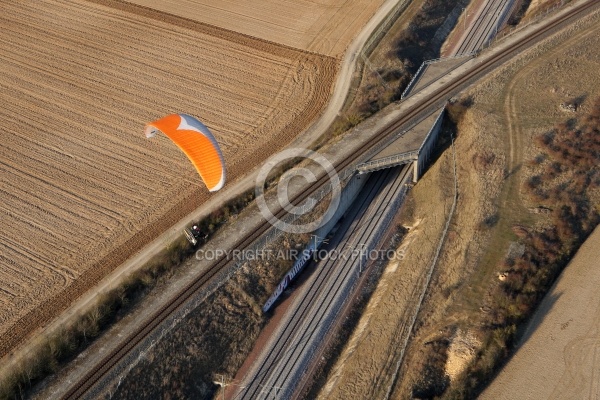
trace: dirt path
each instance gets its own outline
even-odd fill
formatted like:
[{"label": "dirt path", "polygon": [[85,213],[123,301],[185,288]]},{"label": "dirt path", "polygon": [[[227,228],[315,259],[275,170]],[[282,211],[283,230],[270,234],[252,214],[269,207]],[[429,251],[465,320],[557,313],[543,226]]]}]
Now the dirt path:
[{"label": "dirt path", "polygon": [[503,111],[505,120],[504,125],[508,131],[506,177],[507,182],[504,186],[499,199],[503,209],[510,209],[511,213],[502,213],[494,230],[493,242],[501,243],[503,232],[509,231],[511,226],[518,222],[523,216],[529,213],[527,206],[522,202],[521,188],[522,176],[525,159],[524,155],[527,151],[529,145],[525,141],[531,134],[527,132],[538,124],[540,129],[547,124],[544,119],[522,112],[526,107],[526,103],[532,101],[531,97],[523,96],[524,88],[532,88],[532,82],[539,73],[540,68],[550,60],[557,59],[569,49],[593,35],[598,34],[593,30],[585,30],[575,34],[547,53],[544,57],[540,57],[529,62],[521,68],[512,78],[503,91],[504,95]]},{"label": "dirt path", "polygon": [[592,36],[598,34],[593,30],[587,30],[577,34],[565,41],[559,46],[553,49],[546,57],[542,57],[529,63],[516,74],[509,83],[505,100],[504,112],[509,133],[508,137],[509,155],[507,168],[510,175],[518,175],[518,171],[523,161],[523,149],[525,148],[523,142],[524,132],[519,110],[523,109],[522,101],[527,101],[518,94],[523,88],[530,86],[531,75],[535,73],[541,65],[546,64],[548,59],[556,58],[568,49]]},{"label": "dirt path", "polygon": [[[598,315],[600,304],[591,297],[591,288],[597,285],[598,260],[592,254],[600,239],[600,231],[598,227],[584,244],[560,277],[533,317],[520,349],[481,397],[485,399],[508,399],[516,396],[528,398],[598,398],[600,394],[595,376],[600,370],[600,359],[596,359],[600,329],[600,319],[589,315]],[[598,29],[588,29],[573,35],[543,57],[531,62],[519,71],[509,83],[505,109],[510,142],[509,172],[517,170],[522,163],[524,149],[523,138],[528,136],[523,131],[524,125],[531,130],[532,121],[521,121],[532,117],[521,113],[529,99],[522,96],[522,91],[538,78],[541,69],[548,64],[548,60],[559,60],[568,52],[598,35]],[[543,374],[536,374],[540,362],[547,366]],[[556,81],[557,87],[562,82]]]},{"label": "dirt path", "polygon": [[[402,254],[403,258],[392,262],[387,266],[372,297],[369,302],[354,332],[331,372],[327,383],[319,394],[319,399],[378,398],[383,398],[391,384],[398,358],[404,350],[398,344],[411,334],[408,330],[410,318],[415,312],[425,276],[437,243],[438,236],[442,229],[447,211],[440,182],[436,180],[421,180],[412,193],[416,209],[415,215],[427,215],[427,218],[413,223],[408,234],[397,249],[398,254]],[[439,168],[451,168],[450,159],[446,158],[428,174],[436,175]],[[419,212],[424,206],[427,212]]]}]

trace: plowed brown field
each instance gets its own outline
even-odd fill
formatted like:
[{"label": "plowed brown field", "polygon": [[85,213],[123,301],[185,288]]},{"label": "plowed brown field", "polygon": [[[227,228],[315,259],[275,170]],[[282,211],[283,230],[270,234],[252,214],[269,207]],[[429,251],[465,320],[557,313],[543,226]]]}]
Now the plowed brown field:
[{"label": "plowed brown field", "polygon": [[171,112],[184,112],[200,117],[212,130],[224,150],[230,182],[293,139],[321,112],[330,94],[338,63],[334,58],[310,53],[174,16],[157,17],[155,11],[133,12],[119,3],[109,1],[61,0],[19,1],[7,0],[0,2],[0,219],[0,358],[151,239],[203,203],[208,194],[187,158],[163,136],[148,140],[142,134],[144,123]]},{"label": "plowed brown field", "polygon": [[339,57],[342,54],[352,39],[375,13],[385,0],[246,0],[242,1],[234,0],[131,0],[132,3],[227,29],[234,27],[236,32],[312,52]]}]

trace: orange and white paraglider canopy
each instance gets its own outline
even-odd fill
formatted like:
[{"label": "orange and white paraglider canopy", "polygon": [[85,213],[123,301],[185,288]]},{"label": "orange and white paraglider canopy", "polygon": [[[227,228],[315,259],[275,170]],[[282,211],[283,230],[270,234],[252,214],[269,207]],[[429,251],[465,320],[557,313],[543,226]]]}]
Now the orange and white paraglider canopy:
[{"label": "orange and white paraglider canopy", "polygon": [[225,182],[225,167],[221,150],[215,138],[206,126],[194,117],[184,114],[172,114],[146,125],[145,130],[146,137],[151,138],[159,131],[163,133],[173,141],[188,157],[196,169],[209,191],[214,192],[222,188]]}]

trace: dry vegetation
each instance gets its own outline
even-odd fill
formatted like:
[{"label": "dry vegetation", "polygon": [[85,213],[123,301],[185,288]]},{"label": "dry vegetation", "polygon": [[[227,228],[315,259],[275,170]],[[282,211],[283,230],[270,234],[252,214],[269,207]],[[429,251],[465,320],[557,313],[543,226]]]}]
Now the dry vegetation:
[{"label": "dry vegetation", "polygon": [[[131,365],[133,379],[121,377],[117,395],[126,397],[155,396],[161,393],[173,393],[193,398],[204,397],[215,390],[216,373],[233,374],[243,362],[268,318],[260,309],[291,265],[292,260],[274,256],[264,261],[250,261],[198,306],[195,311],[183,317],[157,346],[149,346],[144,351],[143,362],[139,365]],[[106,338],[123,333],[115,322],[135,318],[165,290],[179,277],[194,266],[195,249],[190,247],[184,238],[168,248],[143,267],[131,274],[120,286],[99,296],[97,304],[75,321],[37,344],[32,351],[0,379],[0,398],[45,398],[56,395],[55,387],[70,377],[70,361],[101,335],[105,334]],[[218,230],[230,219],[243,219],[258,212],[256,205],[248,206],[255,196],[253,191],[228,202],[220,209],[198,222],[210,239],[213,233],[226,234]],[[309,239],[307,235],[285,236],[270,243],[273,254],[284,249],[303,249]],[[330,199],[326,198],[307,219],[311,221],[324,213]],[[93,353],[104,346],[101,338],[89,350]],[[104,388],[114,394],[116,388],[108,385]],[[56,373],[50,380],[43,378]],[[224,229],[233,230],[231,224]],[[188,375],[191,367],[194,375]],[[156,378],[166,375],[168,379]],[[190,354],[190,345],[195,349]]]},{"label": "dry vegetation", "polygon": [[[489,138],[473,139],[476,150],[466,151],[473,163],[472,175],[482,180],[491,173],[503,173],[502,180],[496,182],[501,191],[482,191],[474,195],[492,206],[472,222],[457,223],[461,240],[456,243],[455,253],[463,253],[464,268],[455,267],[453,272],[443,270],[449,266],[443,263],[424,312],[423,327],[417,332],[407,364],[406,376],[396,393],[403,398],[419,387],[419,369],[409,373],[411,363],[423,362],[426,367],[437,354],[426,350],[419,357],[416,353],[431,334],[442,329],[461,329],[476,337],[481,344],[473,347],[474,357],[462,365],[462,371],[445,392],[436,392],[433,385],[428,387],[433,393],[450,398],[471,397],[478,392],[512,347],[522,325],[573,253],[598,222],[598,211],[589,204],[597,204],[599,198],[597,160],[597,131],[593,98],[579,109],[578,120],[571,120],[569,129],[560,124],[552,128],[552,124],[569,118],[559,104],[566,102],[581,101],[582,87],[594,92],[600,83],[586,72],[599,67],[592,50],[597,44],[598,30],[587,28],[553,48],[548,45],[514,64],[473,92],[473,99],[458,126],[459,142],[466,135],[474,138],[477,132],[494,132],[496,144],[491,153],[476,142],[487,142]],[[547,197],[530,183],[538,173],[536,167],[548,172],[543,183],[549,192]],[[508,136],[508,147],[497,142],[503,132]],[[554,94],[541,99],[531,97],[540,92]],[[478,250],[466,242],[472,240],[482,243]],[[584,143],[591,150],[587,153],[578,151]],[[533,57],[550,48],[549,52],[537,59]],[[445,379],[443,373],[438,376],[438,381]],[[568,79],[577,75],[581,80]],[[547,141],[549,134],[555,140]],[[504,94],[499,100],[497,93]]]},{"label": "dry vegetation", "polygon": [[544,11],[553,7],[560,3],[563,0],[523,0],[522,2],[525,9],[524,15],[526,19],[533,16],[537,13],[544,12]]},{"label": "dry vegetation", "polygon": [[[326,99],[336,67],[336,60],[284,47],[194,21],[113,0],[63,2],[47,0],[30,7],[9,2],[0,7],[4,11],[7,29],[0,33],[0,50],[8,57],[0,65],[8,71],[0,80],[11,92],[4,91],[3,145],[10,141],[24,164],[8,153],[3,167],[2,196],[14,202],[1,208],[13,222],[13,232],[5,228],[0,255],[0,273],[6,286],[0,301],[9,302],[11,288],[18,287],[22,295],[34,287],[32,280],[13,259],[3,258],[8,250],[21,249],[18,255],[38,264],[32,270],[42,290],[24,306],[30,310],[42,297],[55,294],[52,305],[60,309],[151,237],[141,229],[151,226],[156,233],[201,203],[203,196],[195,183],[197,178],[182,155],[165,140],[146,142],[140,133],[143,122],[169,111],[185,111],[202,117],[221,139],[235,176],[298,133],[319,111]],[[233,373],[243,360],[264,322],[258,309],[285,264],[264,275],[245,269],[210,299],[173,330],[173,342],[158,344],[154,353],[133,372],[119,394],[126,398],[165,392],[195,397],[211,393],[214,372]],[[505,154],[488,150],[503,147],[500,138],[474,146],[479,121],[487,119],[493,122],[484,128],[500,131],[501,121],[474,106],[460,120],[462,141],[456,145],[480,175],[470,173],[470,163],[461,171],[461,186],[475,188],[474,192],[461,193],[463,210],[476,207],[477,213],[461,213],[454,226],[468,225],[470,229],[450,232],[449,240],[461,255],[455,259],[447,277],[436,277],[446,299],[453,298],[463,279],[464,259],[469,261],[467,272],[472,272],[481,247],[501,218],[496,215],[494,202],[504,173]],[[383,318],[366,337],[384,335],[391,340],[387,348],[370,339],[364,343],[381,347],[379,353],[372,353],[374,367],[364,376],[392,370],[394,362],[394,337],[380,329],[387,319],[377,316],[375,309],[383,309],[397,321],[396,333],[401,332],[403,312],[407,313],[411,305],[408,294],[419,282],[420,272],[432,250],[448,208],[449,157],[446,151],[418,187],[406,215],[407,221],[428,214],[427,224],[412,220],[414,236],[422,241],[411,260],[389,268],[381,286],[391,285],[389,306],[372,308],[374,318]],[[442,329],[419,322],[420,334],[416,342],[434,350],[412,349],[418,367],[399,386],[397,393],[415,383],[412,379],[423,370],[435,385],[460,316]],[[387,102],[398,96],[416,62],[409,63],[393,51],[386,54],[393,63],[365,77],[373,82],[383,76],[392,88]],[[377,84],[358,97],[356,121],[377,110],[372,101]],[[22,317],[20,327],[33,327],[57,309],[39,307]],[[67,257],[65,262],[43,262],[44,251],[64,244],[71,243],[52,256]],[[337,43],[317,43],[309,50],[336,53]],[[8,349],[23,331],[2,335],[2,342]],[[91,331],[104,322],[96,312],[87,316]],[[152,282],[162,272],[153,269],[135,278]],[[44,28],[23,31],[14,21],[22,21]],[[49,345],[50,357],[60,360],[62,349]],[[257,158],[244,158],[239,150],[243,145],[245,153],[250,146]],[[28,45],[15,49],[7,44],[18,40]],[[415,267],[408,273],[401,267],[409,261]],[[39,185],[45,189],[44,195],[33,195]],[[570,90],[557,88],[561,99]],[[16,276],[24,282],[10,287]],[[441,23],[443,11],[438,16],[430,19]],[[20,181],[11,180],[18,168]],[[476,193],[488,193],[490,198],[482,199]],[[192,0],[181,5],[186,13]],[[69,290],[62,290],[62,281],[67,281]],[[475,216],[479,221],[476,226],[469,225]],[[25,226],[35,222],[35,232]],[[581,55],[591,58],[584,46]],[[419,46],[426,47],[428,43],[418,39]],[[380,354],[386,356],[382,370]],[[446,262],[457,254],[446,254]],[[117,292],[116,305],[123,299]],[[130,38],[124,43],[121,32]]]},{"label": "dry vegetation", "polygon": [[449,2],[425,0],[416,0],[411,3],[392,26],[375,49],[363,62],[362,69],[356,73],[356,88],[351,91],[344,112],[334,123],[328,133],[323,139],[339,135],[354,126],[392,102],[399,100],[402,93],[423,61],[440,57],[440,53],[443,42],[436,34],[454,7],[457,7],[457,2]]},{"label": "dry vegetation", "polygon": [[[0,381],[0,399],[7,398],[28,397],[32,388],[46,377],[60,371],[63,377],[69,373],[62,368],[78,354],[84,351],[99,336],[117,326],[116,322],[139,311],[143,304],[141,300],[165,288],[171,278],[182,272],[181,264],[191,259],[195,249],[190,246],[186,239],[182,237],[154,257],[152,261],[132,273],[114,289],[100,294],[93,305],[82,314],[74,318],[57,331],[29,344],[28,353],[3,371]],[[202,229],[207,235],[203,240],[209,240],[229,218],[237,216],[255,198],[252,191],[228,202],[220,209],[198,222]],[[43,389],[43,385],[38,385],[37,390]]]},{"label": "dry vegetation", "polygon": [[0,355],[3,355],[135,251],[202,203],[207,196],[187,159],[163,136],[148,142],[141,133],[144,123],[170,112],[185,112],[199,116],[216,134],[225,153],[230,181],[236,178],[289,141],[317,117],[328,98],[338,61],[214,27],[173,17],[164,19],[121,9],[121,3],[106,1],[99,2],[48,0],[33,3],[2,2],[2,28],[0,35],[2,101],[1,136],[1,212],[4,220],[0,243]]},{"label": "dry vegetation", "polygon": [[[319,395],[320,399],[374,398],[383,398],[393,382],[398,360],[402,355],[403,350],[401,343],[409,336],[410,317],[418,305],[417,301],[426,279],[426,271],[429,266],[451,206],[453,193],[452,154],[447,151],[440,155],[438,160],[410,192],[401,211],[400,220],[409,231],[398,248],[398,252],[405,255],[403,259],[394,261],[387,266],[362,316],[358,321],[354,332],[337,361],[329,372],[327,381]],[[440,135],[446,139],[441,142],[442,149],[448,146],[451,125],[446,122]],[[432,338],[430,345],[437,347],[447,347],[447,343]]]},{"label": "dry vegetation", "polygon": [[[292,265],[293,260],[277,259],[271,259],[248,262],[230,279],[180,322],[169,332],[167,337],[148,350],[145,356],[122,380],[112,397],[126,399],[155,398],[167,393],[176,398],[208,398],[218,388],[214,383],[219,373],[225,376],[233,376],[244,361],[269,317],[262,312],[263,305],[283,276]],[[295,237],[287,235],[270,244],[272,250],[292,249],[302,250],[309,239],[308,234]]]},{"label": "dry vegetation", "polygon": [[[204,303],[169,335],[169,340],[159,344],[150,352],[148,357],[127,376],[116,395],[126,398],[136,398],[142,394],[146,396],[164,392],[177,393],[177,396],[199,396],[213,391],[215,387],[210,381],[216,379],[215,373],[222,373],[227,376],[232,376],[250,350],[265,321],[264,317],[259,313],[258,307],[269,292],[268,288],[275,283],[279,273],[265,275],[266,270],[247,267]],[[385,60],[402,65],[419,52],[415,48],[411,54],[398,55],[397,51],[414,37],[406,34],[406,21],[414,19],[416,12],[420,23],[411,27],[412,36],[417,34],[427,38],[427,33],[434,32],[444,20],[447,5],[417,2],[417,7],[400,22],[402,29],[396,26],[384,42],[385,49],[383,57],[380,49],[377,61]],[[418,43],[424,49],[429,43],[424,40]],[[398,97],[403,87],[395,87]],[[361,119],[373,112],[373,110],[361,115]],[[388,80],[393,84],[397,77],[393,77]],[[408,83],[408,78],[397,82]],[[412,62],[411,66],[418,66],[418,62]],[[355,104],[365,100],[357,98]],[[367,84],[367,91],[374,89]],[[158,379],[167,375],[170,379]],[[437,222],[442,223],[443,217]],[[418,280],[418,274],[413,275]]]},{"label": "dry vegetation", "polygon": [[[267,245],[265,254],[271,255],[247,261],[221,286],[172,328],[164,338],[146,351],[140,362],[121,378],[117,388],[108,388],[115,398],[153,398],[168,392],[176,398],[208,398],[219,388],[213,383],[219,376],[232,377],[243,364],[272,313],[263,314],[262,307],[294,262],[294,258],[278,256],[278,252],[293,249],[300,251],[305,248],[311,236],[307,234],[285,234]],[[312,213],[301,217],[296,223],[313,221],[325,212],[329,204],[329,198],[325,197]],[[240,220],[249,213],[257,213],[256,205],[243,210]]]},{"label": "dry vegetation", "polygon": [[371,398],[381,396],[391,387],[391,398],[432,397],[471,398],[478,393],[513,347],[525,321],[574,252],[600,220],[599,134],[600,86],[597,73],[600,62],[597,51],[600,41],[597,14],[580,27],[574,28],[523,56],[466,94],[449,108],[450,117],[456,124],[458,162],[459,200],[447,240],[396,380],[390,374],[390,357],[397,359],[403,337],[400,333],[410,308],[410,293],[418,283],[415,277],[424,272],[430,259],[431,240],[435,243],[441,230],[439,219],[445,216],[443,207],[436,203],[448,198],[443,192],[448,183],[447,150],[414,188],[404,209],[404,223],[409,226],[419,223],[404,240],[414,235],[420,246],[410,246],[403,262],[388,267],[394,279],[383,278],[357,328],[322,391],[321,398]]},{"label": "dry vegetation", "polygon": [[565,0],[517,0],[512,14],[506,24],[510,26],[515,26],[521,23],[526,23],[553,8],[562,4]]}]

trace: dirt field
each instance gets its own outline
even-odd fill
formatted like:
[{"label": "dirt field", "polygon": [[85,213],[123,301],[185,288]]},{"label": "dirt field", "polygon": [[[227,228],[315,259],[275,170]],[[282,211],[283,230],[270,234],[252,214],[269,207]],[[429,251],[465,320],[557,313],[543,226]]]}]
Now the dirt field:
[{"label": "dirt field", "polygon": [[[597,14],[580,29],[571,29],[559,38],[532,50],[463,95],[470,105],[458,127],[457,139],[459,202],[440,260],[395,381],[392,375],[404,337],[406,316],[414,305],[411,301],[419,276],[425,270],[434,244],[441,230],[440,218],[444,218],[444,204],[434,203],[448,201],[447,189],[449,149],[445,151],[414,188],[404,211],[406,224],[414,226],[402,245],[407,246],[406,257],[397,265],[390,265],[349,343],[338,361],[321,393],[319,398],[384,398],[389,389],[391,398],[411,398],[423,387],[430,396],[441,394],[450,382],[444,371],[460,376],[472,358],[485,356],[478,351],[480,323],[488,311],[491,289],[497,286],[501,263],[518,239],[511,229],[518,224],[537,227],[547,222],[547,217],[530,212],[533,205],[522,196],[522,183],[531,172],[526,165],[540,150],[534,148],[533,138],[551,128],[553,124],[583,115],[590,110],[593,99],[600,90],[600,80],[595,72],[600,67],[597,51],[600,39]],[[579,99],[579,110],[574,113],[561,109],[560,104]],[[596,190],[589,193],[596,205],[600,197]],[[467,342],[462,349],[457,349],[455,341]],[[465,398],[459,393],[453,392],[448,398]]]},{"label": "dirt field", "polygon": [[0,240],[0,357],[6,354],[17,343],[67,305],[135,251],[207,199],[207,193],[187,158],[163,136],[147,141],[142,132],[145,123],[170,112],[186,112],[200,117],[213,131],[224,151],[230,182],[291,140],[319,115],[328,98],[338,65],[335,59],[298,50],[176,17],[162,18],[121,9],[115,1],[47,0],[31,3],[8,1],[0,5],[2,24],[0,35],[0,95],[3,106],[0,112],[0,212],[3,224]]},{"label": "dirt field", "polygon": [[[600,360],[598,356],[600,349],[600,303],[597,295],[600,284],[600,261],[597,250],[600,246],[600,228],[596,228],[595,232],[587,240],[570,263],[536,312],[529,326],[522,345],[491,385],[480,398],[486,399],[543,398],[584,398],[595,399],[600,398]],[[538,367],[543,364],[543,371]]]},{"label": "dirt field", "polygon": [[232,29],[243,34],[303,50],[336,57],[340,57],[354,36],[374,14],[385,0],[355,0],[351,1],[333,0],[322,0],[318,1],[304,0],[289,1],[283,0],[256,0],[252,1],[218,0],[133,0],[129,2],[223,28]]}]

